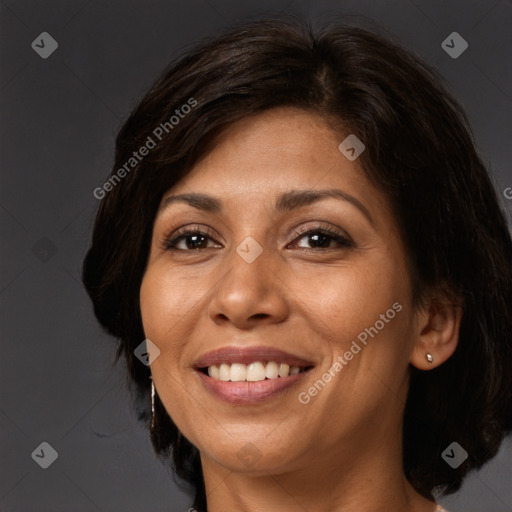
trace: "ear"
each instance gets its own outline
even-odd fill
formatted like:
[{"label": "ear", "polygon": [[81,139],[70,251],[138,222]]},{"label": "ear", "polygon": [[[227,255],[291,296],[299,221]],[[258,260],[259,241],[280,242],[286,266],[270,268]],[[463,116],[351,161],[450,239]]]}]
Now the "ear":
[{"label": "ear", "polygon": [[[432,301],[418,313],[417,334],[416,339],[410,359],[410,363],[417,368],[423,370],[430,370],[444,363],[453,353],[457,346],[459,338],[459,332],[463,311],[461,304],[457,304],[447,300],[445,301]],[[427,358],[427,354],[432,355],[432,363]]]}]

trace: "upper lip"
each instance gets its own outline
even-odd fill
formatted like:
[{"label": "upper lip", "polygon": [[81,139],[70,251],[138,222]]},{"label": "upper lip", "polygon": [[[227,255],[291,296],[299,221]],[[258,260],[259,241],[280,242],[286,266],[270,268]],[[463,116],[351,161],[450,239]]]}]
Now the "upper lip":
[{"label": "upper lip", "polygon": [[219,365],[223,363],[231,364],[236,363],[248,364],[259,361],[263,362],[274,361],[280,363],[285,363],[291,366],[305,367],[310,366],[314,366],[312,362],[304,358],[272,347],[258,346],[247,347],[233,346],[228,346],[207,353],[197,359],[194,365],[197,369],[205,368],[214,365]]}]

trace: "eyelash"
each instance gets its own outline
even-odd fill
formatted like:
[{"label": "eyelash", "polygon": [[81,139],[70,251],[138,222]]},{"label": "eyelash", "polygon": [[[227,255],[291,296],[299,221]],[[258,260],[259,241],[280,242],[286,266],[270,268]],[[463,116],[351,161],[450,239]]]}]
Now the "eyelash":
[{"label": "eyelash", "polygon": [[[294,242],[298,239],[300,240],[308,235],[317,234],[322,234],[327,236],[338,243],[340,247],[345,249],[349,248],[353,248],[354,246],[353,242],[346,236],[341,233],[337,230],[331,227],[327,226],[319,226],[321,225],[311,228],[305,228],[301,231],[300,229],[295,231],[298,236],[293,242]],[[305,248],[306,251],[310,251],[314,252],[332,250],[332,248],[322,249],[324,248]]]},{"label": "eyelash", "polygon": [[[183,238],[190,236],[201,236],[206,237],[216,242],[208,228],[204,231],[196,228],[185,228],[178,231],[174,236],[170,235],[165,237],[162,246],[163,250],[189,252],[202,250],[207,248],[193,249],[177,249],[176,246]],[[303,231],[299,230],[295,231],[299,236],[291,242],[302,239],[308,235],[317,234],[322,234],[327,236],[338,243],[340,247],[345,249],[354,247],[353,242],[347,237],[343,235],[337,230],[330,227],[317,226],[312,228],[307,228]],[[332,250],[334,248],[302,248],[306,251],[315,252]]]}]

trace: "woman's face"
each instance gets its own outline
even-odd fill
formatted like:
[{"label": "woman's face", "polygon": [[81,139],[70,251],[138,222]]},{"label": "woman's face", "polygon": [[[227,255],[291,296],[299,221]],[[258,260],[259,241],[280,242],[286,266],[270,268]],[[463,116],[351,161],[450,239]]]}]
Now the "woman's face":
[{"label": "woman's face", "polygon": [[[145,334],[161,351],[150,367],[157,393],[179,430],[200,450],[203,464],[220,465],[235,471],[278,473],[315,464],[349,464],[351,457],[369,455],[384,442],[399,447],[403,408],[408,386],[408,367],[419,321],[412,306],[411,286],[406,267],[404,248],[389,206],[381,194],[366,180],[356,161],[351,161],[337,148],[347,135],[336,133],[319,117],[293,108],[280,108],[249,117],[231,126],[221,137],[213,150],[164,196],[155,222],[148,264],[140,290],[141,309]],[[229,349],[208,362],[224,365],[209,376],[197,369],[208,352]],[[270,377],[286,362],[311,369],[289,377],[264,378],[267,371]],[[181,194],[200,194],[208,199],[191,196],[168,200]],[[289,355],[267,353],[268,349],[278,349]],[[240,362],[258,363],[244,370]]]}]

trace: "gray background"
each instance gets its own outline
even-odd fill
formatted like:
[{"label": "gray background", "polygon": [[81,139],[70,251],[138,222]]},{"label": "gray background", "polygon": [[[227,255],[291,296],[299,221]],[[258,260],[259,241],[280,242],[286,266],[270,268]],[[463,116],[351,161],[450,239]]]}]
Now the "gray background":
[{"label": "gray background", "polygon": [[[2,349],[0,353],[0,512],[91,511],[187,511],[192,500],[179,490],[152,451],[147,430],[137,422],[124,380],[124,361],[111,370],[115,341],[100,332],[80,280],[80,269],[97,204],[92,190],[103,183],[112,162],[115,132],[143,92],[173,57],[182,54],[196,39],[227,27],[238,19],[271,10],[311,17],[343,12],[368,16],[398,36],[404,45],[414,50],[443,73],[452,91],[466,108],[483,158],[489,163],[503,204],[510,216],[512,201],[504,198],[504,190],[512,185],[512,3],[508,1],[453,1],[448,4],[438,0],[352,1],[219,1],[215,0],[159,1],[60,1],[0,0],[1,31],[1,124],[0,224],[1,236],[0,294]],[[453,512],[512,512],[512,442],[506,441],[496,459],[467,479],[462,491],[441,501]],[[457,60],[449,57],[440,44],[452,31],[459,32],[470,46]],[[58,451],[58,459],[46,470],[39,468],[30,455],[45,440]],[[59,47],[48,59],[42,59],[30,45],[44,30],[57,40]]]}]

